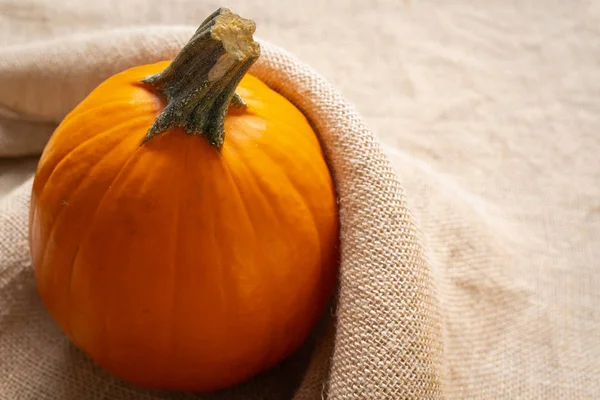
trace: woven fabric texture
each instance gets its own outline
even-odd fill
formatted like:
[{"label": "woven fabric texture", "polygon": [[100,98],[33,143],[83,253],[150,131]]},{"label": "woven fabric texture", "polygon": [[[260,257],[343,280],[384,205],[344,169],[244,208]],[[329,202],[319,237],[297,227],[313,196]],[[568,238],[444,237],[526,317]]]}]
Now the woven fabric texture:
[{"label": "woven fabric texture", "polygon": [[110,75],[129,67],[172,58],[195,30],[197,24],[221,4],[180,0],[168,7],[156,1],[0,0],[0,400],[29,399],[410,399],[591,399],[600,397],[600,163],[600,96],[598,31],[600,8],[586,1],[563,3],[535,0],[525,4],[485,1],[476,7],[467,1],[422,3],[382,0],[370,3],[337,0],[323,2],[229,1],[232,10],[257,22],[263,53],[252,72],[299,107],[318,130],[336,182],[340,204],[342,268],[335,302],[300,350],[277,368],[232,389],[210,395],[152,392],[126,384],[100,370],[65,338],[44,309],[36,291],[27,241],[29,196],[36,160],[56,125],[95,86]]}]

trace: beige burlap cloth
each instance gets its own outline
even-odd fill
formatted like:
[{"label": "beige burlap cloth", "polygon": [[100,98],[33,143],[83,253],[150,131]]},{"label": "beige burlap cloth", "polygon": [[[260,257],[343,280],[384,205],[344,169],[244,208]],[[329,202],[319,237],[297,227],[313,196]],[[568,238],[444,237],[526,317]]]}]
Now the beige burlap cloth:
[{"label": "beige burlap cloth", "polygon": [[[150,392],[125,384],[99,370],[67,341],[45,311],[37,295],[27,245],[27,211],[33,166],[55,124],[102,79],[129,66],[172,58],[205,16],[223,4],[185,0],[171,2],[141,1],[0,0],[0,319],[0,399],[318,399],[459,399],[600,399],[600,51],[599,44],[600,9],[591,2],[465,2],[405,2],[394,0],[368,3],[333,0],[326,2],[231,1],[226,5],[257,22],[264,53],[252,71],[296,104],[315,125],[323,141],[339,190],[342,228],[342,265],[338,301],[299,352],[273,371],[228,391],[208,396]],[[328,81],[332,81],[359,109],[385,144],[381,144]],[[269,42],[282,44],[327,76],[327,81],[304,63]]]}]

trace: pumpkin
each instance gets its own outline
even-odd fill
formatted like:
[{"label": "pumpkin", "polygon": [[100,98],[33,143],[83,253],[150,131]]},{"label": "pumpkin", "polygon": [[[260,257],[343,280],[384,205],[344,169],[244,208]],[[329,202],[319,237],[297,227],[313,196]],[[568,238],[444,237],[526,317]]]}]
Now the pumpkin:
[{"label": "pumpkin", "polygon": [[174,60],[134,67],[106,79],[64,118],[46,145],[36,170],[31,199],[29,239],[37,286],[46,309],[71,341],[103,369],[126,381],[148,388],[202,392],[229,387],[269,369],[293,353],[304,341],[326,307],[334,289],[338,271],[338,213],[334,182],[317,136],[305,116],[294,105],[247,71],[260,55],[260,48],[253,38],[255,24],[222,8],[206,19]]}]

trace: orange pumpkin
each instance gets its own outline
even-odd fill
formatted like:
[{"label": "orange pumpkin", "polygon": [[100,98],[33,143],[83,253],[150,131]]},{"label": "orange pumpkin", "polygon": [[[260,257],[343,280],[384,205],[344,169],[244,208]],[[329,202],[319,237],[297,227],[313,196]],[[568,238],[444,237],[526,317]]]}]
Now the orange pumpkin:
[{"label": "orange pumpkin", "polygon": [[175,390],[207,391],[228,387],[272,367],[299,347],[323,311],[333,291],[338,269],[338,219],[334,185],[318,139],[304,115],[287,100],[247,72],[261,50],[252,37],[255,25],[222,8],[209,17],[173,61],[135,67],[111,77],[98,86],[62,122],[49,141],[40,160],[33,185],[30,215],[30,243],[39,293],[48,310],[68,337],[100,366],[123,379],[145,387]]}]

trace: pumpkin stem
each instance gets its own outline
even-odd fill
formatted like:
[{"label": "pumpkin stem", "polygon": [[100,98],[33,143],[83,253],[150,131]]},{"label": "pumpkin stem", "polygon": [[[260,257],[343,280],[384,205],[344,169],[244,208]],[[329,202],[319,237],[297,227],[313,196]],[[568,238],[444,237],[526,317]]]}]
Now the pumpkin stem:
[{"label": "pumpkin stem", "polygon": [[150,85],[167,98],[167,105],[157,118],[145,137],[144,142],[158,134],[176,127],[181,128],[188,133],[204,136],[212,145],[220,149],[224,140],[224,121],[230,104],[236,107],[245,107],[244,101],[235,91],[239,83],[250,67],[260,56],[260,46],[252,37],[256,27],[253,21],[241,18],[226,8],[220,8],[203,22],[193,36],[167,68],[158,74],[147,77],[142,82]]}]

